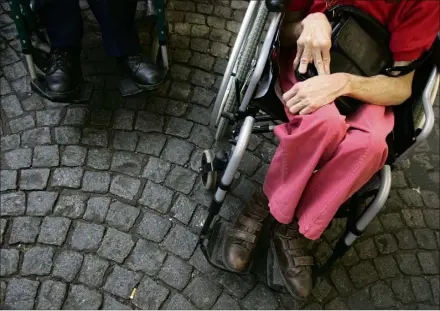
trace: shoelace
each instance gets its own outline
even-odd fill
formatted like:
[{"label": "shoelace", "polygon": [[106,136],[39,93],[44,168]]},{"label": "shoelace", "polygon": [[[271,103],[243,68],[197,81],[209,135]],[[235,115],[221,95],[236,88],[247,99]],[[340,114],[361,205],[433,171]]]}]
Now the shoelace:
[{"label": "shoelace", "polygon": [[67,51],[55,50],[52,55],[53,62],[51,68],[48,70],[52,72],[58,69],[67,69],[68,64],[68,60],[69,54]]}]

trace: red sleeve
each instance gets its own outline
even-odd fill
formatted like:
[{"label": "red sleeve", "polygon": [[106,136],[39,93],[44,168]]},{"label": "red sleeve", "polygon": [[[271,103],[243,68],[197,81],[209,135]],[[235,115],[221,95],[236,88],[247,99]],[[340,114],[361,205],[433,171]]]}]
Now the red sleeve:
[{"label": "red sleeve", "polygon": [[409,1],[404,4],[406,7],[395,23],[396,24],[391,31],[391,37],[390,48],[393,53],[395,61],[410,61],[418,59],[424,51],[428,50],[432,45],[439,30],[439,0],[422,0],[420,1]]},{"label": "red sleeve", "polygon": [[312,0],[291,0],[288,9],[288,11],[294,12],[304,10],[310,7],[310,3],[314,1]]}]

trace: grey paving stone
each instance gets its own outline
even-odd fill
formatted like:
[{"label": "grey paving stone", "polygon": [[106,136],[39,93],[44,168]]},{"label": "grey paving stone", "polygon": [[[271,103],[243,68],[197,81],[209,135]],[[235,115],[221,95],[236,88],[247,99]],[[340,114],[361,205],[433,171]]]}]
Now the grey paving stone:
[{"label": "grey paving stone", "polygon": [[240,309],[240,307],[237,301],[235,300],[230,296],[224,293],[223,293],[211,309],[214,310],[236,310]]},{"label": "grey paving stone", "polygon": [[41,168],[42,169],[33,169],[21,170],[20,175],[20,189],[25,190],[42,190],[46,188],[50,172],[50,170]]},{"label": "grey paving stone", "polygon": [[15,95],[11,94],[10,95],[2,96],[0,100],[0,104],[7,118],[11,118],[19,116],[24,113],[23,112],[23,111],[19,101]]},{"label": "grey paving stone", "polygon": [[0,219],[0,243],[3,243],[3,237],[6,230],[7,223],[7,219],[1,218]]},{"label": "grey paving stone", "polygon": [[423,249],[433,250],[437,249],[436,241],[434,231],[430,229],[426,228],[422,228],[424,229],[414,229],[414,233],[418,246]]},{"label": "grey paving stone", "polygon": [[83,131],[81,142],[86,145],[101,147],[107,147],[108,143],[108,135],[106,130],[104,130],[93,128],[85,128]]},{"label": "grey paving stone", "polygon": [[51,186],[56,187],[79,188],[81,184],[81,180],[83,173],[83,168],[78,167],[72,168],[67,168],[64,167],[60,168],[56,168],[52,175],[51,182]]},{"label": "grey paving stone", "polygon": [[438,209],[440,208],[440,204],[438,195],[436,192],[430,191],[425,191],[427,190],[423,191],[422,190],[421,196],[422,194],[422,198],[425,204],[428,208],[433,208]]},{"label": "grey paving stone", "polygon": [[368,239],[361,242],[356,243],[355,246],[357,252],[360,258],[363,259],[373,258],[377,257],[378,253],[375,246],[373,239]]},{"label": "grey paving stone", "polygon": [[98,252],[99,255],[106,258],[117,262],[121,264],[128,255],[134,246],[134,242],[132,240],[131,235],[124,233],[112,228],[108,228]]},{"label": "grey paving stone", "polygon": [[188,100],[191,91],[191,87],[189,84],[180,82],[173,82],[171,86],[171,89],[169,95],[170,98],[181,101],[185,101]]},{"label": "grey paving stone", "polygon": [[87,192],[104,193],[108,192],[110,184],[111,178],[110,173],[108,172],[101,172],[87,171],[84,173],[82,185],[82,190]]},{"label": "grey paving stone", "polygon": [[426,279],[422,277],[412,277],[411,280],[411,285],[417,301],[427,301],[432,299],[431,291],[430,289],[430,285]]},{"label": "grey paving stone", "polygon": [[400,231],[398,230],[403,229],[406,227],[405,226],[399,213],[388,213],[380,216],[380,220],[385,227],[391,232]]},{"label": "grey paving stone", "polygon": [[164,181],[171,167],[171,164],[158,158],[154,157],[150,157],[146,166],[143,172],[142,177],[148,178],[150,180],[156,183],[160,183]]},{"label": "grey paving stone", "polygon": [[102,295],[98,291],[90,289],[83,285],[71,285],[66,300],[64,304],[63,309],[68,310],[94,310],[99,308],[102,302]]},{"label": "grey paving stone", "polygon": [[137,144],[138,138],[138,134],[135,132],[114,131],[113,142],[113,149],[118,150],[135,151]]},{"label": "grey paving stone", "polygon": [[378,280],[378,276],[377,273],[372,264],[367,261],[363,261],[357,265],[349,270],[349,273],[352,281],[356,288],[362,288],[369,284],[370,284]]},{"label": "grey paving stone", "polygon": [[17,217],[13,219],[13,221],[9,240],[9,244],[24,243],[34,243],[39,232],[40,222],[40,218],[34,217]]},{"label": "grey paving stone", "polygon": [[144,157],[142,154],[138,154],[124,151],[116,151],[113,156],[111,167],[111,170],[133,176],[139,176],[142,166]]},{"label": "grey paving stone", "polygon": [[133,289],[138,283],[142,277],[141,273],[131,271],[127,269],[115,265],[112,271],[108,277],[103,289],[108,292],[112,294],[123,298],[128,299]]},{"label": "grey paving stone", "polygon": [[140,271],[145,272],[148,276],[153,276],[159,271],[166,256],[166,252],[158,248],[156,244],[145,240],[139,239],[135,247],[130,255],[126,261],[126,266],[130,269],[136,271]]},{"label": "grey paving stone", "polygon": [[374,259],[374,264],[379,275],[380,279],[391,278],[396,277],[400,275],[397,263],[393,257],[389,255],[389,256],[382,257],[378,257]]},{"label": "grey paving stone", "polygon": [[42,282],[39,292],[37,301],[36,305],[36,309],[43,310],[60,310],[62,306],[67,290],[66,284],[56,281],[51,280],[47,280]]},{"label": "grey paving stone", "polygon": [[119,109],[114,112],[113,117],[112,126],[114,129],[127,130],[132,130],[133,128],[134,116],[134,112],[130,110],[123,109]]},{"label": "grey paving stone", "polygon": [[419,209],[403,209],[402,212],[403,217],[407,225],[411,228],[421,228],[425,227],[425,223],[423,217],[422,211]]},{"label": "grey paving stone", "polygon": [[148,277],[144,277],[140,284],[138,288],[137,293],[133,300],[133,304],[138,307],[142,309],[158,309],[166,299],[169,293],[169,290],[162,286],[158,284],[154,281]]},{"label": "grey paving stone", "polygon": [[179,195],[178,198],[172,207],[170,211],[170,215],[183,223],[187,225],[189,222],[193,214],[197,204],[183,195]]},{"label": "grey paving stone", "polygon": [[76,276],[80,270],[83,259],[83,255],[75,251],[65,250],[56,256],[54,262],[54,268],[52,274],[55,277],[59,277],[67,282],[71,282]]},{"label": "grey paving stone", "polygon": [[423,207],[423,202],[422,198],[415,190],[411,189],[402,189],[397,191],[407,206],[412,207]]},{"label": "grey paving stone", "polygon": [[87,166],[99,170],[106,170],[110,168],[111,158],[111,151],[108,149],[103,148],[99,148],[97,149],[89,149],[87,159]]},{"label": "grey paving stone", "polygon": [[214,141],[214,135],[212,131],[208,127],[197,124],[196,123],[193,129],[189,138],[189,141],[202,148],[203,148],[207,149],[211,147]]},{"label": "grey paving stone", "polygon": [[[0,51],[0,66],[10,65],[11,64],[16,62],[20,60],[20,59],[17,54],[12,48],[8,47],[7,48]],[[8,24],[11,24],[13,21],[9,16],[8,14],[2,14],[0,20],[0,27],[2,27]]]},{"label": "grey paving stone", "polygon": [[34,300],[37,294],[37,289],[39,285],[39,282],[26,279],[22,278],[14,278],[9,281],[6,292],[4,304],[4,309],[23,310],[28,310],[33,309],[34,304]]},{"label": "grey paving stone", "polygon": [[173,287],[178,290],[182,290],[186,286],[189,281],[191,277],[192,267],[188,264],[182,260],[172,255],[168,255],[157,277],[167,284]]},{"label": "grey paving stone", "polygon": [[37,126],[50,126],[59,125],[61,121],[62,117],[63,110],[61,109],[45,109],[47,110],[38,111],[36,112]]},{"label": "grey paving stone", "polygon": [[98,287],[102,285],[104,276],[106,271],[109,266],[109,263],[103,259],[91,254],[86,254],[80,271],[78,281],[92,287]]},{"label": "grey paving stone", "polygon": [[136,231],[138,234],[147,239],[156,242],[161,242],[169,230],[172,224],[169,220],[148,211],[144,211],[144,215],[137,228]]},{"label": "grey paving stone", "polygon": [[165,239],[163,243],[163,247],[170,252],[181,257],[185,259],[189,259],[194,251],[197,245],[198,237],[193,233],[184,227],[177,224],[171,230]]},{"label": "grey paving stone", "polygon": [[35,127],[35,122],[31,115],[26,115],[9,121],[9,126],[12,133],[17,133]]},{"label": "grey paving stone", "polygon": [[[320,303],[327,301],[335,296],[336,293],[333,291],[333,287],[326,281],[328,280],[321,280],[316,283],[316,284],[313,289],[312,292],[313,297]],[[334,294],[332,295],[329,294]]]},{"label": "grey paving stone", "polygon": [[25,67],[24,63],[20,61],[4,67],[2,68],[4,72],[5,77],[9,80],[15,80],[22,77],[27,75],[26,67]]},{"label": "grey paving stone", "polygon": [[136,151],[139,152],[155,156],[159,156],[161,153],[163,149],[166,142],[166,136],[162,134],[156,133],[151,133],[147,134],[143,134],[139,136],[139,142]]},{"label": "grey paving stone", "polygon": [[327,304],[326,303],[325,309],[328,310],[347,310],[348,308],[342,298],[338,297],[336,297]]},{"label": "grey paving stone", "polygon": [[415,255],[411,253],[400,253],[396,255],[396,259],[400,268],[400,269],[404,274],[409,275],[420,275],[421,273],[422,272],[417,259]]},{"label": "grey paving stone", "polygon": [[198,206],[195,211],[191,220],[189,227],[190,227],[192,231],[197,232],[195,233],[200,234],[204,224],[208,216],[208,211],[204,208],[200,206]]},{"label": "grey paving stone", "polygon": [[11,169],[16,169],[27,168],[31,166],[32,153],[32,149],[28,148],[20,148],[14,150],[8,151],[3,154],[1,164],[2,162],[2,168]]},{"label": "grey paving stone", "polygon": [[50,273],[52,266],[53,248],[47,247],[35,246],[25,251],[22,265],[21,274],[24,275],[47,275]]},{"label": "grey paving stone", "polygon": [[80,140],[81,134],[81,132],[79,128],[70,127],[66,126],[67,127],[56,127],[55,130],[55,140],[57,144],[66,145],[74,144],[78,144]]},{"label": "grey paving stone", "polygon": [[27,147],[34,147],[38,145],[46,145],[51,143],[51,138],[50,129],[47,127],[40,127],[42,128],[37,128],[24,131],[21,137],[21,142],[22,146]]},{"label": "grey paving stone", "polygon": [[44,102],[42,98],[36,94],[32,94],[31,96],[21,101],[22,106],[24,110],[29,111],[37,110],[41,110],[45,108]]},{"label": "grey paving stone", "polygon": [[33,191],[28,193],[27,215],[32,216],[42,216],[49,215],[52,211],[55,202],[58,196],[58,192],[44,191]]},{"label": "grey paving stone", "polygon": [[140,131],[143,132],[149,133],[150,132],[157,132],[161,133],[163,131],[164,121],[164,117],[154,113],[145,111],[139,111],[136,120],[135,125],[135,129]]},{"label": "grey paving stone", "polygon": [[105,310],[132,310],[131,308],[125,305],[124,305],[109,295],[104,294],[104,300],[102,309]]},{"label": "grey paving stone", "polygon": [[438,210],[432,209],[424,209],[423,212],[424,216],[427,226],[431,229],[440,230],[440,214]]},{"label": "grey paving stone", "polygon": [[398,247],[394,237],[390,234],[386,234],[378,235],[374,237],[375,242],[378,249],[381,254],[388,254],[396,252],[398,249]]},{"label": "grey paving stone", "polygon": [[169,100],[168,104],[165,111],[166,114],[169,115],[177,117],[181,117],[184,116],[188,107],[188,103],[178,102],[180,101]]},{"label": "grey paving stone", "polygon": [[89,223],[78,222],[74,230],[72,235],[70,244],[72,249],[80,251],[93,251],[97,250],[100,242],[103,236],[105,228],[103,226]]},{"label": "grey paving stone", "polygon": [[242,209],[243,203],[238,199],[230,195],[227,195],[220,211],[219,215],[225,219],[230,221],[235,220],[238,216]]},{"label": "grey paving stone", "polygon": [[106,218],[106,223],[111,226],[115,227],[116,229],[124,231],[128,231],[132,227],[136,220],[140,212],[138,208],[116,201],[110,205]]},{"label": "grey paving stone", "polygon": [[[4,77],[1,77],[0,80],[0,95],[4,96],[12,92],[11,88],[7,81]],[[3,16],[2,14],[1,16]]]},{"label": "grey paving stone", "polygon": [[346,271],[343,267],[335,267],[331,272],[331,274],[330,274],[332,282],[342,297],[343,296],[347,296],[353,293],[354,292],[354,288],[352,283]]},{"label": "grey paving stone", "polygon": [[121,175],[116,175],[113,179],[111,183],[110,190],[111,193],[125,199],[129,200],[133,200],[137,194],[138,193],[141,182],[139,179],[137,179]]},{"label": "grey paving stone", "polygon": [[250,309],[276,309],[278,305],[277,300],[271,291],[267,287],[262,284],[258,284],[244,299],[242,302],[243,307]]},{"label": "grey paving stone", "polygon": [[67,109],[63,122],[64,125],[81,125],[85,124],[86,119],[88,111],[85,107],[71,107]]},{"label": "grey paving stone", "polygon": [[0,173],[0,191],[13,190],[17,189],[17,171],[13,170],[1,170]]},{"label": "grey paving stone", "polygon": [[16,94],[19,98],[27,97],[31,95],[31,91],[30,76],[25,76],[11,82],[12,86],[12,87]]},{"label": "grey paving stone", "polygon": [[15,249],[0,249],[0,275],[1,277],[5,277],[13,274],[17,272],[18,268],[19,260],[19,251]]},{"label": "grey paving stone", "polygon": [[184,297],[180,294],[178,293],[174,293],[169,300],[164,309],[169,310],[195,310],[195,307]]},{"label": "grey paving stone", "polygon": [[49,167],[58,166],[60,161],[59,158],[59,149],[57,145],[45,145],[43,146],[36,146],[34,149],[32,164],[33,167]]},{"label": "grey paving stone", "polygon": [[87,208],[85,213],[83,217],[86,220],[96,221],[99,222],[103,222],[107,214],[110,202],[110,198],[106,197],[102,197],[98,196],[99,197],[92,197],[88,200],[87,204]]},{"label": "grey paving stone", "polygon": [[430,284],[431,282],[431,288],[433,293],[434,303],[438,304],[440,301],[440,281],[438,277],[434,277],[433,279],[432,277]]},{"label": "grey paving stone", "polygon": [[416,254],[418,258],[424,274],[428,274],[437,275],[439,272],[439,266],[438,259],[436,263],[435,255],[433,253],[427,252],[420,252]]},{"label": "grey paving stone", "polygon": [[20,144],[20,136],[17,134],[11,134],[13,135],[2,136],[1,139],[0,149],[4,152],[13,149],[18,148]]},{"label": "grey paving stone", "polygon": [[191,69],[187,67],[179,65],[172,65],[170,69],[171,77],[175,80],[185,81],[188,79],[191,72]]},{"label": "grey paving stone", "polygon": [[192,171],[179,166],[175,166],[168,175],[165,182],[165,185],[170,188],[185,194],[189,194],[194,186],[197,176],[197,174]]},{"label": "grey paving stone", "polygon": [[162,213],[168,213],[172,199],[174,193],[173,191],[162,186],[154,183],[150,181],[148,181],[143,192],[141,198],[137,201],[141,204]]},{"label": "grey paving stone", "polygon": [[62,216],[74,219],[80,218],[84,214],[85,208],[85,201],[87,200],[87,196],[84,194],[61,194],[55,207],[54,211],[54,215],[58,216]]},{"label": "grey paving stone", "polygon": [[175,138],[170,138],[168,141],[162,154],[163,159],[168,161],[179,165],[183,165],[189,161],[191,153],[194,149],[194,145],[183,140]]},{"label": "grey paving stone", "polygon": [[391,287],[395,295],[396,299],[404,303],[409,303],[414,301],[415,299],[412,289],[412,287],[409,279],[405,279],[401,278],[402,279],[396,279],[391,281]]},{"label": "grey paving stone", "polygon": [[397,233],[396,234],[397,239],[399,248],[405,250],[414,249],[417,247],[417,243],[411,230],[404,230]]},{"label": "grey paving stone", "polygon": [[84,163],[86,156],[87,152],[87,148],[84,147],[71,145],[72,146],[66,146],[62,154],[61,160],[61,164],[64,166],[82,166]]},{"label": "grey paving stone", "polygon": [[0,205],[1,207],[0,212],[0,216],[16,216],[23,215],[25,211],[26,206],[25,205],[25,196],[24,192],[15,192],[11,193],[5,193],[0,196]]},{"label": "grey paving stone", "polygon": [[224,287],[224,291],[238,299],[242,299],[252,289],[256,283],[254,277],[247,275],[240,275],[233,273],[225,272],[221,272],[216,278],[220,284]]},{"label": "grey paving stone", "polygon": [[194,123],[181,118],[171,117],[170,117],[167,125],[165,131],[166,134],[173,135],[182,138],[188,138],[193,127]]},{"label": "grey paving stone", "polygon": [[59,217],[45,217],[42,222],[39,236],[38,237],[38,242],[51,245],[56,245],[61,246],[64,242],[66,238],[71,222],[71,220],[67,218]]},{"label": "grey paving stone", "polygon": [[366,287],[361,290],[355,293],[349,297],[347,302],[350,309],[361,310],[370,310],[375,309],[375,308],[374,304],[370,297],[369,289],[370,288]]},{"label": "grey paving stone", "polygon": [[380,282],[373,285],[370,290],[372,299],[374,302],[376,307],[380,309],[388,308],[394,306],[396,303],[395,298],[394,300],[393,294],[389,286],[382,282]]}]

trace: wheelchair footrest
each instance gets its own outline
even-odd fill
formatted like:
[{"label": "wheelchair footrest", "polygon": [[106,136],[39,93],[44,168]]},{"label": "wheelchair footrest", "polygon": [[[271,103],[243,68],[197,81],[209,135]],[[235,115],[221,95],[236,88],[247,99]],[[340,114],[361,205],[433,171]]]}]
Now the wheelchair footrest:
[{"label": "wheelchair footrest", "polygon": [[266,264],[267,268],[266,273],[266,282],[269,287],[275,291],[288,294],[288,292],[285,287],[282,278],[280,269],[278,263],[274,258],[274,254],[272,252],[271,248],[269,247],[267,256],[267,260]]},{"label": "wheelchair footrest", "polygon": [[53,102],[70,103],[81,103],[86,102],[90,100],[93,89],[93,82],[84,81],[79,87],[78,91],[68,96],[61,96],[52,94],[47,88],[43,77],[39,77],[35,79],[30,82],[32,90],[41,96]]}]

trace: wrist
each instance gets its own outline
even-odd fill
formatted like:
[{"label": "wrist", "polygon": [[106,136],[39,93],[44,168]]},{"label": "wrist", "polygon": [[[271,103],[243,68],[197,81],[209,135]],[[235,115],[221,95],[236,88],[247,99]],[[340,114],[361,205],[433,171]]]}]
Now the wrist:
[{"label": "wrist", "polygon": [[341,87],[339,92],[338,97],[343,96],[348,96],[353,93],[352,92],[353,86],[355,82],[354,80],[355,76],[347,73],[334,73],[335,78],[341,81]]}]

